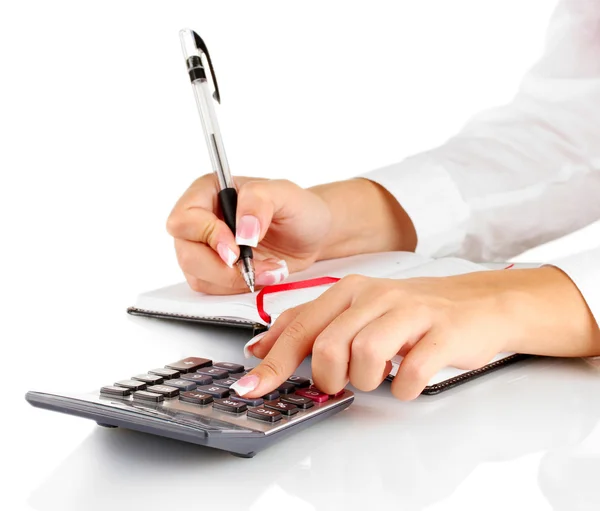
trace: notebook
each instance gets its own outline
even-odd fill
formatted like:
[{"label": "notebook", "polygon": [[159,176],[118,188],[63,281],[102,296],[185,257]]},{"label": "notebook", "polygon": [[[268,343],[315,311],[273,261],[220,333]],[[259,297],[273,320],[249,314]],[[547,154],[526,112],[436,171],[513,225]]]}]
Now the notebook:
[{"label": "notebook", "polygon": [[[254,335],[270,327],[258,312],[255,293],[224,296],[205,295],[194,291],[184,282],[140,294],[128,312],[133,315],[180,320],[250,329]],[[479,264],[457,258],[445,258],[433,259],[419,254],[404,252],[387,252],[383,253],[368,254],[317,262],[307,270],[292,274],[285,282],[297,282],[327,276],[340,278],[354,273],[372,277],[401,279],[426,276],[441,277],[516,266],[501,263]],[[516,353],[500,353],[484,367],[473,371],[467,371],[451,368],[440,371],[429,383],[424,393],[433,394],[470,380],[526,357]],[[315,299],[332,284],[264,295],[264,307],[273,321],[287,309]],[[401,357],[396,357],[392,360],[393,368],[388,378],[393,379],[401,362]],[[521,267],[538,265],[517,265]]]}]

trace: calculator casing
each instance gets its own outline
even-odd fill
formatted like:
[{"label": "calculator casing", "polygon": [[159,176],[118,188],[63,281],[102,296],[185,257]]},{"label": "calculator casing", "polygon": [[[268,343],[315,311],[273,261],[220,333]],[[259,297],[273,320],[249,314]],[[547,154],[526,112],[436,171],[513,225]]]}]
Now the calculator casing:
[{"label": "calculator casing", "polygon": [[270,424],[253,419],[241,414],[237,415],[215,409],[211,406],[194,405],[177,400],[166,400],[161,403],[147,403],[134,400],[131,396],[115,398],[101,396],[97,393],[81,394],[55,394],[33,391],[26,393],[26,400],[33,406],[93,420],[104,427],[120,427],[183,441],[227,451],[241,457],[253,457],[257,452],[286,437],[318,422],[348,407],[354,399],[354,394],[346,389],[342,395],[334,397],[323,403],[316,403],[306,412],[301,412],[290,418],[283,418],[276,423]]}]

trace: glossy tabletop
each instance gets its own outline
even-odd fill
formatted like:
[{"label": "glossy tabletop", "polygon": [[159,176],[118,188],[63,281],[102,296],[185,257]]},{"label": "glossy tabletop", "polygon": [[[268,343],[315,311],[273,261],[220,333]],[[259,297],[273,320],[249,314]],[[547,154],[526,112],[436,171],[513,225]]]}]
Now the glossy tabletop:
[{"label": "glossy tabletop", "polygon": [[[600,374],[581,360],[536,359],[523,362],[436,396],[423,396],[411,403],[398,402],[390,394],[387,382],[370,394],[358,392],[352,407],[257,454],[254,459],[239,459],[225,452],[121,429],[103,429],[90,421],[30,407],[23,400],[24,389],[86,391],[155,366],[192,355],[244,362],[241,349],[248,332],[127,316],[124,311],[98,325],[98,331],[87,338],[106,337],[97,350],[83,349],[87,332],[78,330],[77,320],[65,332],[63,349],[50,351],[48,366],[21,379],[23,390],[9,400],[19,420],[10,424],[15,444],[9,462],[27,476],[18,482],[20,495],[29,508],[39,510],[172,509],[268,509],[272,506],[303,510],[349,509],[393,505],[395,509],[559,509],[600,509],[600,492],[596,492],[600,468]],[[309,376],[309,360],[297,372]]]}]

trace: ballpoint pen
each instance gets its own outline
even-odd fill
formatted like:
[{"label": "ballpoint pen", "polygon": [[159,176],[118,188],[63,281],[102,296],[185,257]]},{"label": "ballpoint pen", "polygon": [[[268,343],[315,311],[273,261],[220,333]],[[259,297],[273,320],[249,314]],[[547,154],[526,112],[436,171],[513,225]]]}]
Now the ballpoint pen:
[{"label": "ballpoint pen", "polygon": [[[202,124],[213,168],[218,180],[220,190],[218,197],[224,220],[235,236],[236,230],[237,191],[231,175],[213,104],[213,99],[220,103],[220,94],[211,58],[205,43],[195,31],[188,29],[182,29],[180,33],[181,44]],[[245,245],[239,245],[240,255],[237,264],[250,291],[254,293],[255,277],[252,248]],[[205,63],[207,64],[214,86],[214,93],[211,94],[211,88],[208,82]]]}]

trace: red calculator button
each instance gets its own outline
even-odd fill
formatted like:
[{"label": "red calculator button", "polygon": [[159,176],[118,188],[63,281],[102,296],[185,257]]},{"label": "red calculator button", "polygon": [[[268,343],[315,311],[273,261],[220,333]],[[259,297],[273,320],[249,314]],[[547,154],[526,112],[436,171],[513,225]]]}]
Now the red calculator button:
[{"label": "red calculator button", "polygon": [[328,395],[316,389],[296,389],[296,395],[308,398],[315,402],[319,403],[323,403],[329,399]]}]

